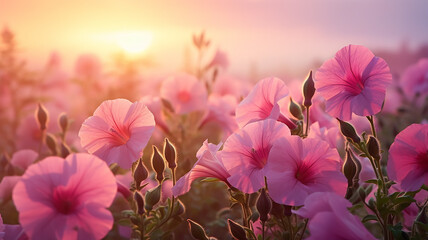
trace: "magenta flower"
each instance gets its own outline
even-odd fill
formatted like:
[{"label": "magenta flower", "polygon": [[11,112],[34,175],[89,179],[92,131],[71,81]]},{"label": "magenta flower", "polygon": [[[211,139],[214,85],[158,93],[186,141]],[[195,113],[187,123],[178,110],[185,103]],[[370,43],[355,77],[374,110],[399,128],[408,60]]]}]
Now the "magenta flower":
[{"label": "magenta flower", "polygon": [[333,193],[324,193],[318,192],[309,195],[304,203],[304,207],[297,210],[291,210],[296,214],[305,218],[309,218],[309,226],[310,234],[309,240],[324,239],[338,240],[342,239],[357,240],[364,239],[375,240],[372,234],[366,229],[357,216],[353,216],[348,210],[352,205],[349,201],[338,195]]},{"label": "magenta flower", "polygon": [[273,119],[285,123],[291,130],[297,126],[281,113],[278,102],[289,94],[289,90],[283,81],[277,78],[272,77],[263,79],[257,83],[251,91],[236,108],[236,120],[240,128],[241,128],[250,123],[266,119]]},{"label": "magenta flower", "polygon": [[100,159],[95,156],[81,153],[69,155],[66,159],[58,157],[49,157],[29,167],[16,186],[13,192],[13,200],[19,213],[19,220],[26,234],[32,239],[99,239],[105,236],[112,226],[113,222],[112,214],[106,208],[110,206],[116,194],[117,188],[115,178],[107,165]]},{"label": "magenta flower", "polygon": [[423,58],[418,61],[418,63],[413,65],[406,69],[406,70],[403,74],[401,83],[404,91],[410,101],[416,94],[420,94],[425,97],[428,93],[428,58]]},{"label": "magenta flower", "polygon": [[229,183],[233,186],[246,193],[251,193],[257,191],[265,185],[264,178],[267,174],[265,169],[274,141],[281,137],[290,135],[289,129],[283,124],[271,119],[267,119],[265,120],[251,123],[240,129],[233,134],[227,139],[221,152],[221,155],[224,166],[231,176],[228,179]]},{"label": "magenta flower", "polygon": [[368,116],[376,114],[381,110],[382,104],[385,98],[385,92],[387,85],[391,82],[392,78],[389,67],[383,59],[375,56],[370,50],[363,46],[354,45],[350,45],[343,48],[336,53],[335,58],[326,61],[315,74],[315,87],[320,94],[326,99],[326,111],[331,115],[345,121],[350,120],[352,112],[360,116]]},{"label": "magenta flower", "polygon": [[1,181],[0,184],[0,203],[4,203],[10,200],[11,200],[12,194],[14,188],[21,178],[21,176],[4,176]]},{"label": "magenta flower", "polygon": [[175,76],[165,79],[162,84],[160,92],[161,97],[169,101],[172,105],[176,114],[186,114],[191,112],[205,109],[207,100],[207,92],[205,87],[203,83],[199,81],[194,76],[188,75],[184,75]]},{"label": "magenta flower", "polygon": [[198,160],[190,171],[178,180],[176,184],[172,189],[173,195],[176,196],[182,195],[186,193],[190,190],[191,185],[193,181],[199,178],[206,177],[211,177],[216,178],[228,184],[227,178],[231,175],[228,173],[220,159],[221,157],[218,151],[223,143],[216,145],[209,143],[206,139],[202,146],[198,151],[196,157],[197,155]]},{"label": "magenta flower", "polygon": [[145,105],[139,102],[132,103],[125,99],[105,100],[95,111],[93,116],[85,120],[79,132],[82,147],[86,149],[89,153],[96,155],[108,163],[108,164],[117,163],[123,168],[127,169],[131,167],[132,163],[142,156],[142,152],[150,138],[155,126],[154,116]]},{"label": "magenta flower", "polygon": [[397,180],[403,190],[408,191],[417,191],[423,184],[428,185],[428,124],[412,124],[398,134],[395,139],[389,150],[388,171],[389,175],[393,180]]},{"label": "magenta flower", "polygon": [[285,136],[275,141],[270,153],[267,166],[267,180],[270,196],[275,202],[288,205],[298,206],[303,204],[308,195],[314,192],[336,192],[344,195],[346,188],[346,179],[340,170],[341,168],[340,157],[336,150],[330,147],[328,143],[324,141],[312,138],[301,139],[299,136]]},{"label": "magenta flower", "polygon": [[21,170],[25,170],[29,166],[38,158],[39,154],[36,152],[30,149],[22,149],[24,150],[20,150],[14,153],[11,160],[11,164],[21,169]]}]

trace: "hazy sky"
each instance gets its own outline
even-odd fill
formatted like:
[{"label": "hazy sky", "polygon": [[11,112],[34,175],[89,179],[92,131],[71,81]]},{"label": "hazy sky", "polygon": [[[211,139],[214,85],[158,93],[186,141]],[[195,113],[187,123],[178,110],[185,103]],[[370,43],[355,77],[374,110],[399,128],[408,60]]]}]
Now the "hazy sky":
[{"label": "hazy sky", "polygon": [[118,51],[118,47],[108,40],[109,33],[142,30],[153,33],[153,42],[146,54],[153,56],[160,67],[175,70],[181,67],[186,47],[194,54],[190,46],[192,34],[204,30],[215,46],[227,52],[230,59],[230,71],[244,73],[248,72],[251,66],[256,66],[260,72],[269,72],[302,70],[315,59],[324,60],[333,56],[336,51],[348,44],[361,44],[373,49],[389,49],[398,48],[404,40],[412,46],[428,41],[428,1],[360,0],[288,1],[284,0],[179,0],[174,1],[112,0],[0,0],[0,24],[9,26],[16,34],[22,50],[22,56],[29,58],[30,62],[44,61],[51,51],[55,50],[64,56],[66,63],[72,61],[78,53],[94,52],[104,57]]}]

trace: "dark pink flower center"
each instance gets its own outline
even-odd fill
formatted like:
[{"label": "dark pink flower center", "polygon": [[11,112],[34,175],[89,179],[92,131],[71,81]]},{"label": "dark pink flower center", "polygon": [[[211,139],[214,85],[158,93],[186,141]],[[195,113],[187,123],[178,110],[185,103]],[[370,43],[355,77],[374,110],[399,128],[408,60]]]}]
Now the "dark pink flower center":
[{"label": "dark pink flower center", "polygon": [[183,102],[184,103],[188,102],[189,100],[190,102],[191,97],[190,93],[188,91],[184,90],[182,91],[180,91],[177,96],[179,101]]},{"label": "dark pink flower center", "polygon": [[253,163],[257,168],[262,169],[266,164],[268,158],[269,152],[271,147],[270,146],[259,149],[251,149],[251,157],[253,161]]},{"label": "dark pink flower center", "polygon": [[428,151],[424,152],[426,153],[419,153],[416,158],[417,162],[419,166],[418,167],[424,172],[428,172]]},{"label": "dark pink flower center", "polygon": [[130,138],[130,134],[129,129],[121,128],[116,129],[116,128],[111,127],[110,129],[110,133],[113,139],[114,144],[118,146],[126,144]]},{"label": "dark pink flower center", "polygon": [[66,215],[69,214],[73,213],[77,208],[80,203],[79,199],[75,195],[75,194],[74,190],[71,190],[61,186],[61,187],[56,188],[53,193],[53,197],[52,201],[55,208],[58,212]]},{"label": "dark pink flower center", "polygon": [[314,183],[315,177],[315,172],[313,168],[311,168],[311,165],[306,164],[308,163],[302,162],[297,168],[295,176],[298,181],[305,185],[312,183]]}]

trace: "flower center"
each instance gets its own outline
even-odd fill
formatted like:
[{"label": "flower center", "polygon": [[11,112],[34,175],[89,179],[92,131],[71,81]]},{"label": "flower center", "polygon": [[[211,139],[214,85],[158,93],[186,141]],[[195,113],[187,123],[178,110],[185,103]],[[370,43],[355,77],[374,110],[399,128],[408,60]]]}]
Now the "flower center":
[{"label": "flower center", "polygon": [[77,208],[79,204],[79,200],[74,195],[74,191],[71,191],[62,186],[61,186],[54,189],[53,198],[53,204],[56,210],[61,213],[66,215],[69,214],[73,213]]},{"label": "flower center", "polygon": [[422,171],[427,172],[428,172],[428,149],[425,153],[421,153],[416,157],[417,161],[418,164]]},{"label": "flower center", "polygon": [[178,94],[178,100],[185,103],[189,101],[190,101],[191,97],[190,93],[187,91],[183,90],[184,91],[180,91]]},{"label": "flower center", "polygon": [[270,147],[263,147],[265,148],[257,149],[252,148],[251,151],[251,158],[253,159],[253,163],[257,168],[262,169],[266,164],[268,157],[270,149]]},{"label": "flower center", "polygon": [[129,130],[124,129],[120,129],[120,128],[116,130],[116,129],[112,127],[108,130],[110,130],[111,135],[113,138],[114,143],[118,146],[123,145],[127,143],[130,137],[130,135]]},{"label": "flower center", "polygon": [[298,181],[305,185],[315,182],[314,175],[315,174],[311,167],[306,164],[307,163],[303,163],[298,166],[295,176]]}]

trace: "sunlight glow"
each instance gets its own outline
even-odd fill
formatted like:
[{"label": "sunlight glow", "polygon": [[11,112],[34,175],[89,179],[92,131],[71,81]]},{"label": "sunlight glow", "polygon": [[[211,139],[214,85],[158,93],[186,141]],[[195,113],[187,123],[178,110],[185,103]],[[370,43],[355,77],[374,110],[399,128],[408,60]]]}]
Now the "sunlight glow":
[{"label": "sunlight glow", "polygon": [[152,42],[153,38],[153,34],[151,32],[145,31],[138,31],[133,32],[122,32],[115,34],[115,41],[118,46],[124,51],[129,54],[139,54],[143,52],[148,49],[148,48]]}]

